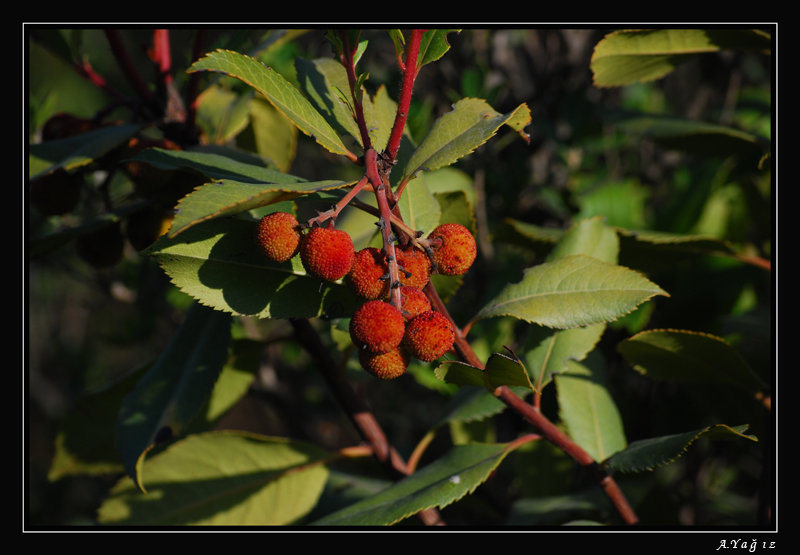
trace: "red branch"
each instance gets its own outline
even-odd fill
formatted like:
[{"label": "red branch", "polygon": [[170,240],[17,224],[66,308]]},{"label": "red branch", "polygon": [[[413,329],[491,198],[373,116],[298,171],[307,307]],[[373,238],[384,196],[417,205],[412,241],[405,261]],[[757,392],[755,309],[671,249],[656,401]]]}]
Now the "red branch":
[{"label": "red branch", "polygon": [[394,124],[391,132],[386,151],[389,155],[391,160],[395,160],[400,144],[403,132],[408,115],[414,82],[418,73],[417,60],[421,38],[424,31],[419,29],[412,30],[408,45],[405,62],[403,69],[403,77],[397,112]]},{"label": "red branch", "polygon": [[115,57],[128,81],[142,100],[149,105],[152,105],[154,98],[152,93],[144,80],[135,67],[126,50],[121,38],[116,30],[105,30],[105,34]]}]

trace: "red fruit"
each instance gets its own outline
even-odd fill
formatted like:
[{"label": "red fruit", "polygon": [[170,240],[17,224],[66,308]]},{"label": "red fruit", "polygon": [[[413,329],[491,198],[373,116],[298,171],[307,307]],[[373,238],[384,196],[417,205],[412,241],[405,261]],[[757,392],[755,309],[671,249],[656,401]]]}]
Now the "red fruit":
[{"label": "red fruit", "polygon": [[403,286],[400,288],[402,307],[402,312],[407,322],[421,313],[431,310],[431,304],[424,292],[416,288],[408,286]]},{"label": "red fruit", "polygon": [[399,272],[399,277],[402,284],[420,289],[423,289],[427,284],[430,278],[431,270],[431,262],[426,253],[418,249],[410,248],[405,250],[396,247],[395,251],[399,265],[402,269]]},{"label": "red fruit", "polygon": [[409,364],[410,360],[409,354],[401,347],[382,354],[375,354],[366,349],[360,349],[358,352],[359,361],[363,369],[376,377],[383,379],[392,379],[398,377],[404,373]]},{"label": "red fruit", "polygon": [[477,252],[476,243],[472,235],[465,227],[458,224],[451,223],[438,226],[429,236],[428,240],[438,238],[442,240],[442,244],[438,247],[432,247],[435,262],[438,268],[439,273],[452,276],[464,274],[472,265],[476,257]]},{"label": "red fruit", "polygon": [[378,300],[373,300],[367,302],[356,310],[350,322],[350,334],[353,341],[359,349],[365,349],[376,354],[382,354],[396,349],[403,340],[405,329],[405,321],[399,310],[388,303]]},{"label": "red fruit", "polygon": [[291,214],[283,212],[275,212],[264,217],[259,221],[255,229],[254,236],[257,249],[268,258],[276,262],[285,262],[298,254],[301,237],[296,218]]},{"label": "red fruit", "polygon": [[300,255],[303,266],[308,273],[323,280],[332,281],[339,280],[349,273],[354,263],[355,253],[352,241],[349,235],[345,231],[323,228],[314,228],[302,238],[300,246]]},{"label": "red fruit", "polygon": [[380,280],[389,272],[385,257],[378,248],[369,247],[355,253],[354,265],[347,277],[348,284],[357,296],[371,300],[385,298],[389,293],[389,279]]},{"label": "red fruit", "polygon": [[424,362],[430,362],[439,358],[451,348],[455,338],[454,331],[448,319],[440,313],[435,311],[427,311],[415,317],[407,324],[403,342],[410,355]]}]

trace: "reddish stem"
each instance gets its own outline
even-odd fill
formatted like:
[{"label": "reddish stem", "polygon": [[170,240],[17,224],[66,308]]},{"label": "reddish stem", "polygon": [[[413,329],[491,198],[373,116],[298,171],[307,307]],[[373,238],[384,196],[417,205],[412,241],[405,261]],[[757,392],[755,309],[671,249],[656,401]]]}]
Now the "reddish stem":
[{"label": "reddish stem", "polygon": [[157,29],[153,31],[153,60],[157,67],[158,80],[165,86],[172,82],[171,69],[171,54],[169,42],[169,31],[166,29]]},{"label": "reddish stem", "polygon": [[135,67],[127,52],[119,34],[116,30],[107,30],[104,31],[112,51],[124,74],[131,85],[142,100],[152,107],[154,100],[153,95],[146,83]]},{"label": "reddish stem", "polygon": [[384,248],[387,258],[389,273],[390,293],[391,303],[399,310],[402,306],[400,287],[399,272],[393,240],[390,236],[392,235],[392,215],[387,196],[387,186],[383,182],[378,171],[377,160],[377,152],[373,149],[368,149],[365,154],[366,175],[372,185],[375,192],[381,219],[381,228]]},{"label": "reddish stem", "polygon": [[[506,386],[495,388],[494,395],[523,418],[535,427],[542,437],[569,455],[579,464],[588,470],[603,489],[626,524],[635,524],[639,521],[627,500],[612,477],[601,467],[578,445],[544,416],[537,407],[532,406],[521,399]],[[429,281],[425,291],[434,309],[445,315],[450,321],[455,331],[454,347],[461,359],[473,366],[484,369],[484,364],[475,354],[458,328],[440,298],[434,286]]]},{"label": "reddish stem", "polygon": [[353,56],[354,50],[349,43],[349,36],[346,30],[341,33],[343,39],[344,47],[343,57],[344,56],[343,64],[346,70],[350,87],[351,96],[355,112],[355,120],[358,125],[362,140],[363,147],[365,152],[371,148],[371,141],[364,116],[362,103],[358,99],[356,88],[357,80],[357,76],[355,72],[355,64]]},{"label": "reddish stem", "polygon": [[75,61],[74,66],[77,73],[88,80],[99,88],[105,91],[117,100],[123,100],[126,98],[118,91],[109,85],[104,78],[95,71],[87,60],[83,60],[80,62]]},{"label": "reddish stem", "polygon": [[421,38],[424,31],[419,29],[413,29],[411,33],[406,54],[405,64],[403,68],[403,77],[397,112],[394,124],[391,132],[386,151],[389,155],[391,160],[395,160],[400,144],[403,132],[408,115],[414,83],[418,72],[417,63]]}]

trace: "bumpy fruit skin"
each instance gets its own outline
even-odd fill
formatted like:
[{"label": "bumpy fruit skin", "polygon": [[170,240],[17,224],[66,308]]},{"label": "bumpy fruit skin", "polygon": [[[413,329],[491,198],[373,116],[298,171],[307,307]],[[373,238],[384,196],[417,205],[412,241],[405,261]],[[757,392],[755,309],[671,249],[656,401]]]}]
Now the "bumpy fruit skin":
[{"label": "bumpy fruit skin", "polygon": [[399,310],[388,303],[378,300],[367,302],[356,310],[350,321],[350,335],[355,345],[360,349],[365,349],[375,354],[382,354],[396,349],[402,342],[405,331],[405,321]]},{"label": "bumpy fruit skin", "polygon": [[472,265],[476,257],[477,252],[476,243],[472,235],[465,227],[458,224],[450,223],[439,226],[429,235],[428,239],[440,238],[442,242],[441,246],[433,248],[434,261],[437,266],[439,273],[452,276],[464,274]]},{"label": "bumpy fruit skin", "polygon": [[302,238],[300,246],[300,255],[303,266],[308,273],[314,276],[327,281],[335,281],[341,279],[351,271],[355,258],[355,253],[352,241],[349,235],[345,231],[323,228],[313,228]]},{"label": "bumpy fruit skin", "polygon": [[[404,250],[397,248],[395,250],[399,266],[403,268],[399,272],[399,276],[401,284],[417,288],[418,289],[423,289],[429,281],[431,273],[431,262],[426,253],[418,249],[411,248]],[[410,272],[410,275],[406,274],[403,270]]]},{"label": "bumpy fruit skin", "polygon": [[285,212],[276,212],[263,217],[256,226],[254,233],[256,248],[269,259],[276,262],[284,262],[295,256],[299,251],[301,236],[298,227],[299,223],[293,215]]},{"label": "bumpy fruit skin", "polygon": [[454,331],[448,319],[440,313],[435,311],[427,311],[415,317],[407,324],[403,344],[411,356],[425,362],[430,362],[437,359],[451,349],[455,338]]},{"label": "bumpy fruit skin", "polygon": [[386,353],[378,354],[372,353],[365,349],[360,349],[358,352],[359,361],[363,369],[374,376],[383,379],[393,379],[398,377],[405,373],[410,361],[410,356],[401,346]]},{"label": "bumpy fruit skin", "polygon": [[429,300],[422,290],[408,286],[401,286],[400,290],[402,306],[402,312],[404,317],[407,322],[422,313],[431,310],[431,305]]},{"label": "bumpy fruit skin", "polygon": [[389,293],[389,279],[380,280],[389,272],[385,257],[378,248],[370,247],[358,251],[355,255],[353,267],[347,277],[347,282],[353,292],[360,297],[372,300],[385,298]]}]

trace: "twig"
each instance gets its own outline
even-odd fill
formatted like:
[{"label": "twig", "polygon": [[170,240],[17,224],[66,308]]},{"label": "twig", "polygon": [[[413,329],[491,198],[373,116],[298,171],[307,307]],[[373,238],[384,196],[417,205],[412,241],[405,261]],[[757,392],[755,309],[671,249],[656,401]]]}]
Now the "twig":
[{"label": "twig", "polygon": [[400,144],[403,132],[408,115],[414,83],[418,72],[417,61],[421,37],[424,31],[419,29],[413,29],[411,33],[406,54],[405,63],[403,67],[403,78],[396,116],[387,146],[386,150],[391,160],[395,160]]},{"label": "twig", "polygon": [[[316,331],[307,319],[290,319],[296,337],[314,359],[336,400],[351,420],[359,434],[370,446],[375,456],[395,481],[405,478],[409,473],[406,463],[388,442],[384,433],[371,411],[343,377],[339,373],[337,367],[328,350],[323,344]],[[419,518],[427,525],[444,525],[437,510],[433,508],[418,513]]]},{"label": "twig", "polygon": [[[501,386],[494,390],[494,395],[520,416],[533,425],[542,437],[569,455],[579,464],[588,470],[604,491],[625,523],[634,525],[639,521],[627,500],[612,477],[587,453],[570,438],[543,415],[538,408],[526,403],[507,387]],[[455,324],[433,285],[429,282],[424,290],[434,308],[446,316],[451,322],[455,331],[454,347],[461,359],[473,366],[484,369],[484,364],[476,355],[460,330]]]}]

